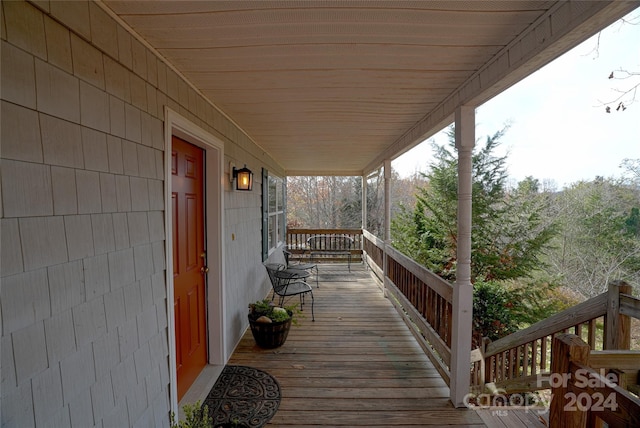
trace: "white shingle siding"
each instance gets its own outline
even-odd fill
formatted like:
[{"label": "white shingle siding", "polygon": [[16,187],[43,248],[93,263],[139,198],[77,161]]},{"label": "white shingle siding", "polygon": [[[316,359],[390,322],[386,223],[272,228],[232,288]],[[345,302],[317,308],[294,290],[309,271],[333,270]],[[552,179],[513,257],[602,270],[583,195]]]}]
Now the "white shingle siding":
[{"label": "white shingle siding", "polygon": [[101,420],[114,409],[115,405],[111,375],[107,374],[101,377],[98,377],[97,382],[91,385],[90,389],[92,408],[94,416],[94,420]]},{"label": "white shingle siding", "polygon": [[138,176],[139,172],[138,156],[137,145],[134,143],[123,138],[122,142],[123,162],[124,170],[124,174],[128,176]]},{"label": "white shingle siding", "polygon": [[133,258],[133,249],[130,248],[118,251],[109,254],[109,266],[111,289],[114,290],[116,289],[132,283],[135,279],[135,274]]},{"label": "white shingle siding", "polygon": [[51,168],[51,172],[53,191],[53,199],[54,215],[78,214],[78,209],[77,196],[76,175],[75,170],[71,168],[52,166]]},{"label": "white shingle siding", "polygon": [[2,311],[3,323],[2,327],[3,335],[7,335],[47,318],[51,316],[51,309],[52,305],[49,296],[49,285],[47,282],[47,269],[39,269],[34,271],[30,271],[23,273],[2,278]]},{"label": "white shingle siding", "polygon": [[48,16],[44,16],[46,40],[48,59],[50,63],[67,72],[72,73],[73,67],[72,63],[70,39],[70,34],[69,30]]},{"label": "white shingle siding", "polygon": [[45,342],[44,322],[40,321],[12,333],[14,354],[15,358],[16,379],[19,384],[33,377],[38,373],[46,369],[48,365],[47,354]]},{"label": "white shingle siding", "polygon": [[128,176],[118,175],[115,177],[116,185],[116,190],[117,206],[118,212],[127,212],[131,210],[131,194],[130,181]]},{"label": "white shingle siding", "polygon": [[131,246],[135,246],[148,243],[150,239],[148,221],[148,212],[129,212],[127,216],[129,228],[129,237]]},{"label": "white shingle siding", "polygon": [[[104,172],[109,172],[109,168],[106,141],[106,134],[91,128],[83,127],[82,130],[82,137],[84,161],[85,168],[88,170]],[[106,112],[101,112],[100,116],[108,119],[108,108]],[[87,110],[83,107],[82,111],[83,113]],[[91,105],[95,105],[93,102]]]},{"label": "white shingle siding", "polygon": [[102,201],[100,189],[100,177],[99,172],[83,170],[76,170],[76,181],[78,204],[78,210],[79,214],[85,214],[98,213],[102,212]]},{"label": "white shingle siding", "polygon": [[[95,254],[102,254],[115,251],[115,239],[113,222],[113,218],[111,214],[91,214],[91,220],[94,242],[94,246]],[[103,202],[103,208],[105,205]]]},{"label": "white shingle siding", "polygon": [[[55,20],[26,2],[2,2],[2,59],[2,232],[1,236],[2,292],[2,424],[9,426],[134,426],[139,417],[168,427],[168,357],[164,267],[164,163],[163,106],[157,93],[158,67],[146,61],[158,61],[141,43],[134,44],[143,61],[137,61],[134,75],[131,36],[98,6],[84,2],[46,4]],[[151,343],[160,355],[149,356]],[[154,211],[150,221],[147,212],[152,206]],[[150,83],[142,78],[152,76]]]},{"label": "white shingle siding", "polygon": [[[125,124],[124,101],[114,96],[110,95],[109,100],[110,128],[111,135],[124,138],[125,136]],[[111,172],[122,173],[122,154],[109,158]],[[113,159],[118,163],[116,165],[112,165]],[[119,169],[114,168],[119,163]]]},{"label": "white shingle siding", "polygon": [[99,379],[106,376],[110,376],[112,370],[118,365],[120,361],[119,341],[117,329],[110,330],[110,332],[93,342],[93,351],[96,370],[96,377]]},{"label": "white shingle siding", "polygon": [[56,413],[57,410],[63,407],[63,395],[60,368],[58,365],[54,365],[49,368],[39,373],[33,377],[32,382],[34,409],[36,424],[45,426],[49,421],[51,415]]},{"label": "white shingle siding", "polygon": [[94,422],[93,410],[91,400],[90,390],[87,390],[85,393],[77,395],[71,399],[68,405],[70,413],[71,425],[73,427],[83,427],[81,426],[91,427]]},{"label": "white shingle siding", "polygon": [[2,97],[7,100],[32,109],[36,107],[36,95],[34,58],[22,50],[10,44],[3,41],[1,44],[0,60],[6,64],[12,64],[12,67],[3,68],[0,78],[3,92]]},{"label": "white shingle siding", "polygon": [[[168,427],[170,376],[166,277],[164,110],[166,105],[224,140],[230,153],[254,165],[262,165],[264,153],[141,43],[135,39],[96,4],[85,2],[34,2],[0,2],[1,38],[1,184],[0,189],[1,237],[0,256],[2,336],[1,341],[1,425],[12,426],[124,427],[129,426]],[[228,214],[250,259],[255,260],[260,237],[260,195],[255,193],[227,199]],[[245,311],[247,296],[256,290],[233,285],[259,281],[255,268],[244,265],[239,269],[227,267],[229,288],[235,290],[226,304],[229,321]],[[241,330],[228,334],[229,350],[234,347]]]},{"label": "white shingle siding", "polygon": [[40,125],[42,133],[42,141],[44,157],[44,161],[46,164],[70,167],[73,168],[84,168],[81,127],[76,123],[45,114],[40,114]]},{"label": "white shingle siding", "polygon": [[48,274],[51,307],[52,315],[57,314],[71,308],[77,307],[85,301],[85,292],[83,270],[83,263],[80,259],[72,262],[50,266],[47,270]]},{"label": "white shingle siding", "polygon": [[[31,162],[43,163],[43,158],[39,120],[37,112],[21,106],[3,101],[1,104],[1,126],[2,154],[3,158]],[[3,78],[2,88],[4,92],[5,83]],[[2,72],[4,79],[4,68]]]},{"label": "white shingle siding", "polygon": [[125,104],[125,135],[126,139],[137,143],[141,143],[141,121],[140,110],[132,105],[128,104]]},{"label": "white shingle siding", "polygon": [[132,207],[132,211],[149,211],[149,191],[147,181],[147,179],[143,178],[135,177],[131,177],[130,180]]},{"label": "white shingle siding", "polygon": [[105,132],[110,132],[109,110],[110,111],[108,94],[102,90],[80,80],[80,103],[81,113],[80,117],[82,125],[91,128]]},{"label": "white shingle siding", "polygon": [[94,256],[94,249],[92,228],[91,221],[91,215],[80,215],[64,216],[64,222],[69,259],[71,261]]},{"label": "white shingle siding", "polygon": [[46,58],[46,51],[44,25],[43,15],[36,9],[23,2],[11,2],[4,7],[5,22],[7,27],[7,35],[11,43],[40,58]]},{"label": "white shingle siding", "polygon": [[120,288],[104,295],[105,312],[107,320],[107,329],[109,333],[116,332],[118,327],[124,324],[126,320],[124,297],[124,290]]},{"label": "white shingle siding", "polygon": [[0,264],[2,268],[3,275],[12,275],[23,272],[22,251],[20,240],[18,220],[14,218],[12,219],[1,219],[0,222],[1,227],[0,232]]},{"label": "white shingle siding", "polygon": [[89,3],[89,8],[91,27],[91,40],[98,48],[104,51],[113,57],[118,58],[118,27],[115,21],[102,9],[93,3]]},{"label": "white shingle siding", "polygon": [[[68,261],[67,249],[63,216],[59,217],[25,217],[19,219],[21,241],[22,245],[25,271],[36,269],[47,266],[51,266]],[[5,216],[8,210],[7,207],[7,198],[5,197]],[[38,201],[34,201],[34,205],[39,205]],[[3,169],[3,173],[8,172]]]},{"label": "white shingle siding", "polygon": [[36,78],[37,100],[38,111],[75,123],[79,123],[80,115],[79,79],[54,66],[36,58],[35,63]]},{"label": "white shingle siding", "polygon": [[115,249],[120,250],[125,249],[129,247],[129,242],[128,221],[126,213],[118,213],[112,215],[112,218],[114,226],[114,231]]},{"label": "white shingle siding", "polygon": [[102,254],[95,257],[87,258],[83,260],[86,297],[88,301],[96,297],[109,293],[110,288],[109,275],[108,257],[106,254]]},{"label": "white shingle siding", "polygon": [[97,338],[99,338],[107,333],[107,326],[104,302],[102,297],[98,297],[73,308],[74,332],[75,330],[76,343],[79,348],[85,345],[90,344]]},{"label": "white shingle siding", "polygon": [[101,89],[105,89],[105,77],[101,51],[94,47],[83,39],[72,33],[71,36],[71,46],[73,66],[73,74],[83,80]]},{"label": "white shingle siding", "polygon": [[137,315],[142,312],[142,299],[140,289],[140,282],[134,282],[122,288],[124,292],[125,306],[125,313],[127,321],[136,320]]},{"label": "white shingle siding", "polygon": [[58,367],[57,362],[63,360],[76,351],[76,342],[75,337],[72,311],[69,309],[44,320],[45,333],[48,359],[50,367]]},{"label": "white shingle siding", "polygon": [[138,156],[139,166],[139,173],[140,177],[152,178],[156,178],[156,166],[155,162],[154,149],[141,145],[137,145]]},{"label": "white shingle siding", "polygon": [[52,188],[51,177],[51,167],[47,165],[15,161],[3,159],[0,165],[3,171],[2,188],[4,211],[6,217],[44,216],[53,214]]}]

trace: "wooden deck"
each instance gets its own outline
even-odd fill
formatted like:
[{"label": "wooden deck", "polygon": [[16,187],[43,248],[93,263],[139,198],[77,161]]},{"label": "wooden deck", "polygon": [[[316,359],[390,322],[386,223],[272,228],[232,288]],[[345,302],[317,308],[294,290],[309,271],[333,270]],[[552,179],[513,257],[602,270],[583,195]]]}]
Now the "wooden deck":
[{"label": "wooden deck", "polygon": [[[310,302],[307,301],[303,318],[298,317],[298,325],[293,325],[285,345],[273,350],[265,350],[256,346],[250,331],[246,333],[228,364],[252,366],[266,371],[277,378],[281,386],[282,400],[278,411],[268,426],[316,427],[321,426],[373,426],[395,427],[428,426],[484,427],[491,418],[468,409],[456,409],[449,403],[449,389],[413,337],[393,307],[361,265],[352,266],[352,275],[336,266],[320,265],[320,288],[314,288],[316,322],[311,321]],[[334,275],[334,281],[322,281],[324,274]],[[533,426],[523,422],[520,426]]]}]

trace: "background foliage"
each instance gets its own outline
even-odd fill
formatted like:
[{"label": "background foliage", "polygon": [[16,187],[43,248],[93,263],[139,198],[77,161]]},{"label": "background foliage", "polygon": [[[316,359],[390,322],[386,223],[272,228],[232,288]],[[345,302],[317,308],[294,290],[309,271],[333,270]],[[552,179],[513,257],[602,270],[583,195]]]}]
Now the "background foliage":
[{"label": "background foliage", "polygon": [[[473,182],[472,281],[474,285],[474,339],[485,336],[495,339],[546,317],[571,305],[604,292],[609,281],[621,279],[633,285],[638,295],[640,280],[640,160],[626,159],[621,163],[622,172],[619,178],[598,177],[592,181],[579,181],[559,190],[552,183],[531,177],[517,183],[509,182],[506,158],[494,154],[507,128],[477,142],[473,157]],[[451,127],[449,145],[433,146],[433,157],[427,172],[403,178],[392,172],[391,189],[393,246],[449,281],[455,281],[457,236],[457,160]],[[288,226],[314,228],[361,228],[362,177],[288,177]],[[381,238],[384,216],[384,183],[382,170],[367,177],[367,229]]]}]

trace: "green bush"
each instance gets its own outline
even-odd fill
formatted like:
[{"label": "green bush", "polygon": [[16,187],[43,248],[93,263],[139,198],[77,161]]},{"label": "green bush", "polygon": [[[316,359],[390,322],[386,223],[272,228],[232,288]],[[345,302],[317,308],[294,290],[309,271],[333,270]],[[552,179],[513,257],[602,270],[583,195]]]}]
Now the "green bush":
[{"label": "green bush", "polygon": [[488,281],[477,279],[474,285],[473,315],[474,335],[475,345],[479,344],[482,337],[487,337],[493,341],[533,324],[578,303],[577,301],[567,296],[557,287],[547,282],[539,280],[522,281]]},{"label": "green bush", "polygon": [[207,405],[201,406],[200,400],[193,404],[188,404],[183,406],[183,410],[185,416],[184,420],[176,422],[174,412],[171,413],[171,428],[211,428],[213,425],[213,420],[209,414],[209,410]]},{"label": "green bush", "polygon": [[493,341],[498,339],[518,330],[518,321],[515,316],[521,304],[519,298],[518,293],[511,292],[504,287],[500,282],[492,281],[477,280],[474,285],[473,312],[474,335],[477,342],[483,337],[487,337]]}]

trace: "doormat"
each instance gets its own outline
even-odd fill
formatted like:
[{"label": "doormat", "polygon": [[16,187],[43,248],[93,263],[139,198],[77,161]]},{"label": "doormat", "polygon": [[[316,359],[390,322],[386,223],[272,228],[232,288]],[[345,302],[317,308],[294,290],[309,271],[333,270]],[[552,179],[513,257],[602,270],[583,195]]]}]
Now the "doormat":
[{"label": "doormat", "polygon": [[239,426],[254,427],[262,427],[274,416],[279,406],[281,398],[280,386],[276,379],[267,373],[251,367],[227,365],[204,401],[203,406],[207,405],[215,427]]}]

